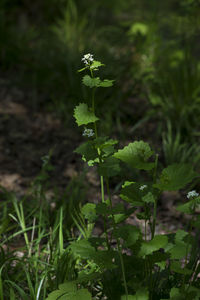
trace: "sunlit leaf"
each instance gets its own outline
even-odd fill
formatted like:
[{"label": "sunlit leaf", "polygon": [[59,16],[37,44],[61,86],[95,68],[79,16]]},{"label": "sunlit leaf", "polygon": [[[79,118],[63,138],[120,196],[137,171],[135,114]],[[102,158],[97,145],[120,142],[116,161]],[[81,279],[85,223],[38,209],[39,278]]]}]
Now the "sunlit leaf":
[{"label": "sunlit leaf", "polygon": [[79,256],[83,259],[91,259],[96,250],[95,249],[90,243],[89,241],[85,239],[81,239],[71,243],[69,247],[74,255],[78,255]]},{"label": "sunlit leaf", "polygon": [[85,75],[83,78],[83,84],[91,88],[98,87],[109,87],[113,85],[114,80],[107,80],[109,79],[102,80],[98,77],[94,77],[93,79],[90,75]]},{"label": "sunlit leaf", "polygon": [[155,201],[155,199],[152,193],[150,192],[149,192],[144,196],[142,197],[142,201],[146,203],[154,203]]},{"label": "sunlit leaf", "polygon": [[91,222],[94,222],[95,221],[97,217],[96,212],[96,204],[92,203],[86,203],[81,209],[81,211],[85,218],[86,219]]},{"label": "sunlit leaf", "polygon": [[82,80],[83,84],[91,88],[98,87],[99,87],[99,85],[101,81],[99,77],[92,78],[91,76],[87,75],[85,75]]},{"label": "sunlit leaf", "polygon": [[80,103],[79,105],[75,107],[74,112],[74,116],[78,125],[79,126],[84,125],[88,125],[86,124],[97,122],[95,121],[99,120],[92,111],[88,108],[87,104],[84,103]]},{"label": "sunlit leaf", "polygon": [[150,147],[149,144],[142,141],[137,141],[132,143],[131,143],[127,146],[126,146],[122,149],[117,151],[113,156],[119,159],[124,162],[130,167],[140,169],[149,170],[153,168],[154,167],[154,163],[152,163],[148,162],[148,159],[152,156],[153,152]]},{"label": "sunlit leaf", "polygon": [[132,24],[130,29],[129,30],[129,35],[134,35],[140,33],[142,35],[146,35],[148,32],[148,26],[146,24],[139,22],[135,22],[137,23]]},{"label": "sunlit leaf", "polygon": [[106,79],[102,81],[101,81],[99,85],[101,87],[109,87],[113,85],[114,80],[110,80]]},{"label": "sunlit leaf", "polygon": [[83,289],[77,290],[76,284],[72,282],[67,282],[59,285],[59,289],[50,293],[46,299],[47,300],[92,300],[91,294],[89,293],[87,289]]},{"label": "sunlit leaf", "polygon": [[93,70],[97,70],[99,67],[104,66],[106,65],[104,63],[103,65],[100,61],[96,61],[94,60],[91,65],[90,68]]},{"label": "sunlit leaf", "polygon": [[155,251],[159,250],[160,248],[164,248],[168,242],[168,240],[167,236],[163,235],[157,235],[150,241],[143,241],[141,247],[140,252],[140,256],[145,256],[150,254]]}]

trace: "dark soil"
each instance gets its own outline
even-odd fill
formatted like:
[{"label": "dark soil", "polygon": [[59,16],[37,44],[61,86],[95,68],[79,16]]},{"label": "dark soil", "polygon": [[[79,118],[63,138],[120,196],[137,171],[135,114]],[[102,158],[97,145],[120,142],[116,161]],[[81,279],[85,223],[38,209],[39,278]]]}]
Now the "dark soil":
[{"label": "dark soil", "polygon": [[76,156],[72,151],[78,146],[79,133],[65,127],[57,117],[52,113],[45,112],[39,107],[33,110],[29,103],[29,95],[22,91],[16,88],[11,88],[5,85],[5,82],[0,82],[0,185],[10,191],[14,191],[18,193],[23,194],[31,182],[40,171],[42,164],[41,158],[49,153],[49,149],[53,149],[53,153],[51,161],[54,167],[51,178],[52,182],[61,187],[66,187],[68,181],[76,172],[76,166],[75,162]]}]

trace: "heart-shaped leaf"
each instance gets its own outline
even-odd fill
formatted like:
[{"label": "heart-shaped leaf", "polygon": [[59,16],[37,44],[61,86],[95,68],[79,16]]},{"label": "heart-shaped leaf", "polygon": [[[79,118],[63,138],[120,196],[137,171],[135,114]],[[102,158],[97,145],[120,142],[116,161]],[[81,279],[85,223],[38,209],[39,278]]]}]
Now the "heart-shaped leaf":
[{"label": "heart-shaped leaf", "polygon": [[149,144],[142,141],[136,141],[132,143],[131,144],[130,142],[128,146],[126,146],[122,149],[117,151],[113,156],[119,159],[124,162],[129,166],[132,168],[134,168],[146,170],[150,170],[154,167],[154,163],[152,163],[148,162],[148,159],[152,156],[153,152],[150,147]]},{"label": "heart-shaped leaf", "polygon": [[99,120],[92,111],[88,108],[87,104],[84,103],[80,103],[79,105],[75,107],[74,112],[74,116],[78,125],[79,126],[84,125],[88,125],[86,124],[97,122],[95,121]]}]

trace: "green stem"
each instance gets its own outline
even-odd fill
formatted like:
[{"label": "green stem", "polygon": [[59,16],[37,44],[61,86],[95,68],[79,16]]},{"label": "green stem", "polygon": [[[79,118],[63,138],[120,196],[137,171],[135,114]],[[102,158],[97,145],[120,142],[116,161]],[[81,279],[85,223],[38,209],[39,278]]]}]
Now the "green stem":
[{"label": "green stem", "polygon": [[[95,115],[95,94],[96,88],[93,88],[92,91],[92,111]],[[97,128],[96,122],[94,122],[94,127],[95,135],[96,139],[98,137]]]},{"label": "green stem", "polygon": [[190,222],[190,225],[188,235],[187,241],[186,252],[185,263],[185,267],[186,267],[188,259],[189,251],[189,246],[190,238],[192,229],[193,219],[194,221],[194,216],[193,216]]},{"label": "green stem", "polygon": [[[152,237],[151,237],[153,240],[155,233],[156,220],[157,214],[157,208],[158,196],[155,200],[154,204],[153,217],[152,232]],[[155,162],[155,166],[153,176],[153,182],[155,185],[156,181],[157,175],[158,157],[158,154],[156,154]]]},{"label": "green stem", "polygon": [[158,154],[156,154],[155,163],[154,171],[153,176],[153,183],[156,183],[157,175],[158,160]]},{"label": "green stem", "polygon": [[[189,229],[187,241],[186,250],[185,263],[184,267],[188,266],[187,265],[188,258],[189,254],[189,247],[190,239],[192,228],[193,221],[194,219],[194,215],[193,213],[192,220],[191,218]],[[184,273],[183,281],[183,285],[182,285],[184,289],[184,287],[186,279],[186,275]],[[195,207],[194,205],[193,212],[194,213],[195,211]]]},{"label": "green stem", "polygon": [[153,220],[152,233],[152,237],[151,237],[153,240],[155,233],[156,220],[157,214],[157,203],[158,199],[155,199],[154,207],[153,216]]},{"label": "green stem", "polygon": [[[104,180],[103,176],[100,176],[101,190],[101,197],[102,203],[105,203],[104,190]],[[107,248],[110,249],[110,246],[108,236],[107,224],[106,220],[106,216],[104,216],[104,231],[106,235],[106,240]],[[95,115],[95,94],[96,88],[93,88],[92,91],[92,111]],[[98,147],[97,149],[99,160],[99,164],[103,163],[102,162],[101,155],[101,151]],[[95,138],[97,139],[98,137],[97,126],[95,121],[94,124]],[[94,77],[93,72],[90,68],[91,76],[93,79]]]},{"label": "green stem", "polygon": [[128,300],[128,290],[126,281],[125,270],[123,258],[120,245],[119,240],[119,238],[117,239],[118,251],[120,259],[121,266],[122,270],[122,273],[124,285],[126,296],[126,300]]},{"label": "green stem", "polygon": [[[120,260],[121,266],[122,274],[124,285],[126,296],[126,300],[128,300],[128,290],[127,285],[125,272],[125,268],[123,258],[122,251],[120,243],[120,239],[118,238],[117,238],[117,247]],[[111,195],[110,191],[108,178],[106,178],[106,184],[108,195],[108,197],[111,210],[112,208],[112,202]],[[111,213],[113,224],[114,232],[116,229],[116,225],[113,213]]]},{"label": "green stem", "polygon": [[[103,219],[104,221],[104,231],[106,235],[106,240],[107,248],[110,249],[110,245],[108,235],[107,224],[106,220],[106,216],[105,215]],[[104,190],[104,180],[103,176],[100,176],[101,188],[101,195],[102,203],[105,203]]]}]

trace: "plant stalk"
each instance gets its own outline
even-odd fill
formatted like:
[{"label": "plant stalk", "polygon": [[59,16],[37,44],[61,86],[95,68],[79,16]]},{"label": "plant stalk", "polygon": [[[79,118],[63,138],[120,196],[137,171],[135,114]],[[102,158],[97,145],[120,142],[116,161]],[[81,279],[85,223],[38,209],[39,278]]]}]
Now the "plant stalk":
[{"label": "plant stalk", "polygon": [[[118,237],[117,239],[117,247],[120,260],[121,266],[122,274],[124,285],[126,296],[126,300],[128,300],[128,291],[126,278],[125,271],[124,261],[123,258],[122,251],[120,243],[120,239]],[[108,197],[111,210],[112,208],[112,202],[111,195],[110,191],[108,178],[106,178],[106,184],[108,195]],[[113,213],[111,213],[113,223],[113,227],[115,231],[116,229],[116,225]]]}]

